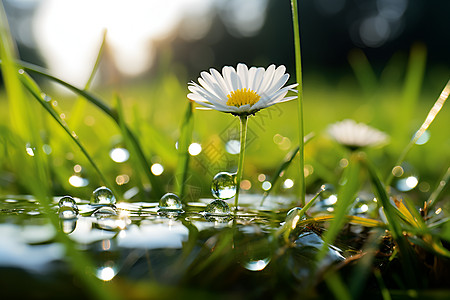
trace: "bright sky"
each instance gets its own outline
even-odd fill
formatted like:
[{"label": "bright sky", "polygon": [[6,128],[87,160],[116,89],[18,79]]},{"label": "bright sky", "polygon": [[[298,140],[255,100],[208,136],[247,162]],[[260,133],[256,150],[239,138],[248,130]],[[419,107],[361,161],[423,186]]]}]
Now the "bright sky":
[{"label": "bright sky", "polygon": [[33,30],[40,50],[53,74],[76,85],[84,85],[93,66],[101,41],[103,29],[107,29],[107,42],[113,56],[113,60],[120,71],[127,75],[136,75],[146,70],[151,65],[154,54],[154,50],[151,41],[166,38],[174,31],[186,12],[196,15],[198,19],[204,22],[198,24],[203,26],[211,6],[211,0],[129,0],[125,1],[113,0],[44,0],[40,5],[34,19]]}]

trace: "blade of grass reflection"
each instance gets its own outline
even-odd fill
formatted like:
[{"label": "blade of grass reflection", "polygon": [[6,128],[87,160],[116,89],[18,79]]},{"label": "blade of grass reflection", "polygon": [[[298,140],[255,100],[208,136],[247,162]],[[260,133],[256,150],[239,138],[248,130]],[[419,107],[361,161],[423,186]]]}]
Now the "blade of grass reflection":
[{"label": "blade of grass reflection", "polygon": [[[291,164],[294,159],[299,152],[300,146],[299,146],[289,154],[288,155],[280,166],[279,168],[273,177],[272,181],[271,182],[271,187],[266,191],[264,193],[260,206],[262,206],[265,200],[273,189],[275,185],[281,177],[281,174],[286,171]],[[308,135],[304,137],[304,145],[306,145],[310,140],[314,138],[315,134],[313,133],[309,133]]]},{"label": "blade of grass reflection", "polygon": [[[117,112],[112,109],[101,100],[90,92],[82,90],[66,82],[47,73],[45,69],[25,62],[19,61],[19,65],[23,67],[26,70],[43,76],[67,88],[77,94],[82,96],[100,109],[115,121],[119,126],[119,119],[117,115]],[[132,146],[135,147],[137,156],[140,162],[145,168],[145,173],[152,186],[152,191],[155,198],[160,198],[163,194],[160,182],[153,174],[140,144],[138,140],[131,130],[126,126],[126,130],[130,138],[130,142],[134,145]]]}]

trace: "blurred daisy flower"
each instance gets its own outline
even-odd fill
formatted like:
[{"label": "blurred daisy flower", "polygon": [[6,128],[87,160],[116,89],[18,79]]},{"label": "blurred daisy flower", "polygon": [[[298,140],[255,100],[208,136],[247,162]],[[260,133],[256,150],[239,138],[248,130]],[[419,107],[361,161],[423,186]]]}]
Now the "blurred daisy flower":
[{"label": "blurred daisy flower", "polygon": [[388,135],[378,130],[363,123],[356,123],[354,120],[346,119],[344,120],[333,124],[328,127],[328,132],[331,137],[340,144],[345,146],[353,150],[364,147],[368,147],[375,146],[387,143],[388,139],[389,139]]},{"label": "blurred daisy flower", "polygon": [[289,79],[289,75],[283,65],[276,68],[275,65],[271,65],[266,69],[259,67],[251,67],[250,69],[244,64],[241,63],[237,65],[237,71],[234,67],[228,66],[223,67],[222,74],[212,68],[208,72],[202,71],[198,80],[199,84],[192,82],[188,83],[190,92],[187,97],[191,100],[207,108],[237,115],[251,115],[262,109],[266,108],[275,104],[285,102],[297,98],[297,96],[285,97],[289,91],[293,91],[297,84],[293,84],[288,86],[284,86]]}]

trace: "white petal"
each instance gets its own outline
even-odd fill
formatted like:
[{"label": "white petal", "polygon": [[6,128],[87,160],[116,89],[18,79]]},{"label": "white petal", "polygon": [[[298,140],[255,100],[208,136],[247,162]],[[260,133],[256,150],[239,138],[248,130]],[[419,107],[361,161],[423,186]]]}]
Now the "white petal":
[{"label": "white petal", "polygon": [[195,83],[190,83],[192,84],[190,90],[194,93],[198,94],[204,98],[212,104],[216,106],[222,107],[226,107],[226,105],[223,100],[222,100],[216,96],[200,86]]},{"label": "white petal", "polygon": [[229,87],[231,91],[235,91],[241,88],[240,86],[240,82],[238,79],[238,77],[236,71],[233,67],[231,67],[227,66],[223,68],[223,76],[225,81]]},{"label": "white petal", "polygon": [[241,83],[241,88],[248,88],[248,68],[245,64],[241,63],[239,63],[237,67],[237,73]]},{"label": "white petal", "polygon": [[221,88],[227,96],[231,91],[231,90],[227,85],[224,79],[220,73],[216,70],[212,68],[210,70],[211,75],[213,76],[220,86]]},{"label": "white petal", "polygon": [[256,73],[254,77],[252,86],[251,87],[252,90],[258,93],[260,87],[263,79],[264,77],[265,72],[264,68],[259,67],[259,68],[256,69]]},{"label": "white petal", "polygon": [[284,74],[277,80],[279,81],[275,81],[275,77],[274,76],[274,81],[271,87],[265,93],[268,95],[270,95],[276,92],[280,89],[285,85],[289,78],[289,74]]},{"label": "white petal", "polygon": [[204,81],[202,83],[199,77],[199,83],[200,81],[202,85],[203,86],[211,92],[215,94],[220,98],[222,99],[226,99],[226,95],[225,92],[215,78],[210,74],[206,72],[202,72],[201,75]]},{"label": "white petal", "polygon": [[260,95],[264,93],[265,91],[270,85],[272,81],[275,70],[275,65],[270,65],[267,69],[264,74],[264,77],[261,83],[261,84],[256,92]]}]

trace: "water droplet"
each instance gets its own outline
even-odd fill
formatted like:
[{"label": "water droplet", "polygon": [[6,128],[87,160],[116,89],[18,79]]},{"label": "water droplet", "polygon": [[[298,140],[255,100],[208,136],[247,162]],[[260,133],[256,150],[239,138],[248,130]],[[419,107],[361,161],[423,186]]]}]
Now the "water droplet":
[{"label": "water droplet", "polygon": [[76,218],[68,219],[61,218],[60,221],[60,227],[62,231],[66,234],[68,234],[72,233],[75,229],[77,224],[77,220]]},{"label": "water droplet", "polygon": [[89,184],[89,180],[77,175],[72,175],[68,180],[71,185],[75,187],[83,187],[88,185]]},{"label": "water droplet", "polygon": [[[417,140],[415,143],[417,145],[422,145],[428,142],[430,138],[430,133],[427,131],[425,131]],[[417,132],[416,133],[417,135]]]},{"label": "water droplet", "polygon": [[240,152],[240,141],[238,140],[230,140],[226,143],[225,148],[225,149],[228,153],[233,154],[239,154]]},{"label": "water droplet", "polygon": [[157,163],[154,163],[151,167],[151,171],[155,176],[159,176],[160,175],[164,172],[164,168],[161,164]]},{"label": "water droplet", "polygon": [[392,170],[392,174],[396,177],[401,177],[404,173],[404,171],[402,167],[400,166],[395,166]]},{"label": "water droplet", "polygon": [[129,152],[127,149],[123,148],[113,148],[110,152],[109,154],[111,159],[115,162],[120,163],[126,162],[129,158]]},{"label": "water droplet", "polygon": [[61,206],[58,211],[60,219],[69,220],[77,218],[78,214],[78,209],[72,208],[74,207],[65,206]]},{"label": "water droplet", "polygon": [[109,188],[105,187],[99,187],[93,192],[90,203],[92,205],[113,205],[116,203],[116,199],[112,192]]},{"label": "water droplet", "polygon": [[97,270],[96,275],[98,278],[104,281],[108,281],[112,280],[115,276],[116,275],[116,271],[115,268],[107,266],[105,267],[101,267]]},{"label": "water droplet", "polygon": [[236,175],[234,174],[229,173],[225,172],[221,172],[217,174],[216,174],[213,179],[211,189],[213,196],[218,199],[229,199],[235,196],[236,192]]},{"label": "water droplet", "polygon": [[328,198],[332,195],[336,193],[335,187],[331,184],[325,184],[321,186],[322,191],[320,196],[321,196],[322,199]]},{"label": "water droplet", "polygon": [[268,181],[264,181],[262,184],[262,188],[263,190],[268,191],[272,186],[272,184]]},{"label": "water droplet", "polygon": [[249,270],[252,271],[261,271],[268,265],[271,260],[270,258],[271,257],[257,260],[250,260],[244,264],[244,267]]},{"label": "water droplet", "polygon": [[219,199],[215,199],[217,200],[214,200],[206,206],[205,213],[211,215],[221,216],[230,214],[230,210],[229,205],[224,201]]},{"label": "water droplet", "polygon": [[418,181],[417,177],[413,176],[411,176],[398,180],[396,186],[399,191],[401,191],[405,192],[413,189],[417,186],[418,182]]},{"label": "water droplet", "polygon": [[70,196],[65,196],[61,198],[58,203],[59,207],[70,207],[75,209],[78,210],[78,208],[75,200]]},{"label": "water droplet", "polygon": [[180,199],[176,194],[171,193],[167,193],[160,199],[159,206],[160,211],[182,211],[182,203]]},{"label": "water droplet", "polygon": [[33,156],[36,154],[34,153],[36,149],[34,147],[30,147],[32,146],[28,143],[26,145],[26,151],[29,156]]},{"label": "water droplet", "polygon": [[193,143],[188,147],[188,151],[191,156],[195,156],[201,153],[202,149],[202,146],[198,143]]},{"label": "water droplet", "polygon": [[288,189],[292,188],[294,185],[294,181],[291,179],[286,179],[283,184],[283,188]]},{"label": "water droplet", "polygon": [[99,208],[92,214],[97,218],[107,218],[117,216],[117,212],[114,206],[103,206]]},{"label": "water droplet", "polygon": [[295,213],[297,213],[297,215],[299,211],[300,212],[302,208],[300,207],[293,207],[295,208],[290,209],[286,215],[286,218]]}]

